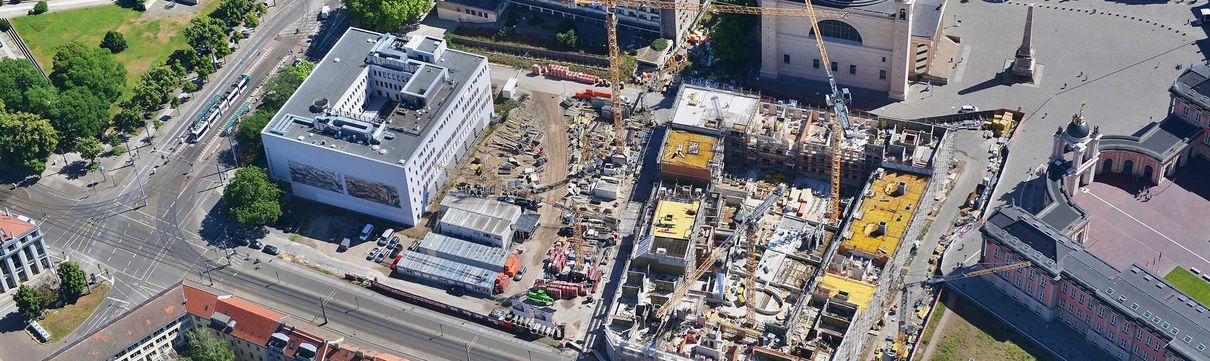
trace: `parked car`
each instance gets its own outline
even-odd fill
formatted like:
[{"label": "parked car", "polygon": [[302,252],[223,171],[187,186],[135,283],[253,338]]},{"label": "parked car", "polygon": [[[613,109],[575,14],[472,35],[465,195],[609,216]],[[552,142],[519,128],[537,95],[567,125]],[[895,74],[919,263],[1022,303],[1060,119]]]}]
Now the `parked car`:
[{"label": "parked car", "polygon": [[267,245],[261,250],[265,253],[271,255],[277,255],[281,252],[280,251],[276,246],[271,245]]},{"label": "parked car", "polygon": [[340,244],[337,249],[338,252],[343,252],[348,250],[348,249],[351,245],[351,240],[348,238],[343,238]]},{"label": "parked car", "polygon": [[367,241],[371,235],[375,227],[371,224],[366,224],[363,228],[359,235],[359,240],[363,242]]},{"label": "parked car", "polygon": [[392,236],[388,242],[386,247],[389,249],[392,249],[399,245],[400,245],[398,236]]},{"label": "parked car", "polygon": [[373,260],[381,250],[381,247],[376,247],[370,251],[367,255],[366,260]]},{"label": "parked car", "polygon": [[249,247],[253,249],[260,249],[265,246],[258,240],[254,240],[250,242]]},{"label": "parked car", "polygon": [[514,282],[518,282],[522,280],[523,274],[519,273],[518,273],[514,275],[513,280]]},{"label": "parked car", "polygon": [[378,238],[377,242],[375,243],[379,246],[386,246],[388,242],[388,239],[386,238]]},{"label": "parked car", "polygon": [[465,290],[461,287],[457,286],[450,286],[447,290],[448,293],[455,296],[462,296],[465,294]]},{"label": "parked car", "polygon": [[389,251],[386,249],[384,249],[378,253],[374,260],[375,263],[381,263],[386,257]]}]

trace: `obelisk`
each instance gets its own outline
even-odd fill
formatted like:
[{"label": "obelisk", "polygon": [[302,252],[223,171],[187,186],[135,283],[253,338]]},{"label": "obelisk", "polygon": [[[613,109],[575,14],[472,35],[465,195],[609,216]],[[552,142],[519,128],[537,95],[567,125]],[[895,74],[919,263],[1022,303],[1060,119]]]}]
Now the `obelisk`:
[{"label": "obelisk", "polygon": [[1028,6],[1026,22],[1022,42],[1015,55],[1015,59],[1010,70],[1013,76],[1030,80],[1034,80],[1035,63],[1034,54],[1034,50],[1032,46],[1032,33],[1033,5]]}]

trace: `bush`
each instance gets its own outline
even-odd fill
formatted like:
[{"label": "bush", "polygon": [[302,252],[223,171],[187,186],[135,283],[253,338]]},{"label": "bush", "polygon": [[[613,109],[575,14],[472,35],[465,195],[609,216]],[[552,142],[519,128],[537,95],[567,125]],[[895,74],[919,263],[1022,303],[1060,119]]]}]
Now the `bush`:
[{"label": "bush", "polygon": [[104,36],[99,47],[107,49],[116,54],[121,52],[127,48],[127,43],[122,33],[114,31],[108,31]]},{"label": "bush", "polygon": [[669,47],[669,39],[659,38],[654,40],[650,46],[654,50],[659,51],[663,51]]},{"label": "bush", "polygon": [[10,30],[11,29],[11,25],[8,20],[9,19],[4,19],[0,18],[0,32],[6,32]]},{"label": "bush", "polygon": [[535,14],[531,14],[531,15],[527,21],[527,24],[531,26],[538,26],[542,25],[545,21],[545,18],[541,16]]},{"label": "bush", "polygon": [[35,15],[44,13],[48,11],[48,6],[46,1],[38,1],[33,8],[32,13],[33,14]]},{"label": "bush", "polygon": [[578,42],[578,38],[575,32],[574,28],[556,34],[556,39],[560,45],[566,49],[571,49],[575,48]]}]

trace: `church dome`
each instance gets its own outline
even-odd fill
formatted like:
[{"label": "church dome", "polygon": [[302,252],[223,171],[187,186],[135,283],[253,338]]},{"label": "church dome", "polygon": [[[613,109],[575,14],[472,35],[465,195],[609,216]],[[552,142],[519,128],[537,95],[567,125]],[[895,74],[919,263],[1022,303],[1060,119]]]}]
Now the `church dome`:
[{"label": "church dome", "polygon": [[1066,129],[1066,133],[1073,138],[1080,139],[1087,137],[1090,133],[1090,130],[1086,123],[1082,122],[1083,121],[1078,122],[1074,120],[1068,124]]}]

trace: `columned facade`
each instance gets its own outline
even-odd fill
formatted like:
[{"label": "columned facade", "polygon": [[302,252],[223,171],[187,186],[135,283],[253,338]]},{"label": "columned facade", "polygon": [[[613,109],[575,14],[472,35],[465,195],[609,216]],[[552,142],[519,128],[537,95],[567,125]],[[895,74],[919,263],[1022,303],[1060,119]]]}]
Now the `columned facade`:
[{"label": "columned facade", "polygon": [[0,213],[0,293],[5,293],[20,286],[20,284],[28,281],[34,277],[52,268],[41,231],[34,220],[24,216],[14,216]]}]

